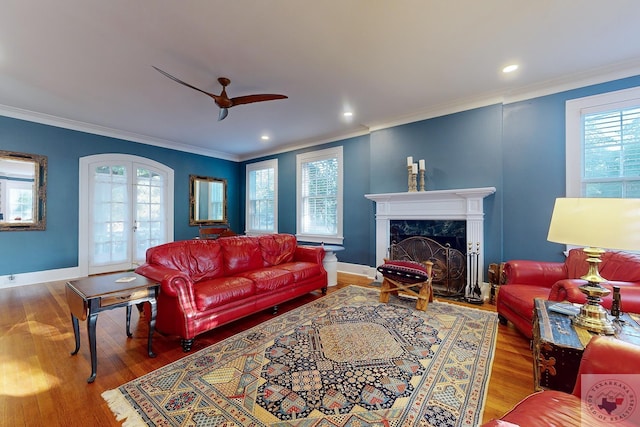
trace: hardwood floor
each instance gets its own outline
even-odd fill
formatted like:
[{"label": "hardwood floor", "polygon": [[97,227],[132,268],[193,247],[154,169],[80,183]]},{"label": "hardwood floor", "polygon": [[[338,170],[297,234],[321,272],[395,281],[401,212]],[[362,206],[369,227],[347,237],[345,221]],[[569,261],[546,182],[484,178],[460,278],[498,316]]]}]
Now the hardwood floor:
[{"label": "hardwood floor", "polygon": [[[146,354],[147,324],[139,321],[135,309],[132,317],[132,340],[125,337],[125,309],[117,309],[100,313],[97,324],[97,339],[98,359],[97,378],[93,384],[87,384],[86,380],[90,373],[90,359],[85,322],[81,322],[81,349],[75,357],[70,355],[74,342],[69,312],[65,297],[65,282],[54,282],[44,284],[0,290],[0,426],[120,426],[100,395],[103,391],[115,388],[131,380],[185,356],[176,338],[155,334],[153,348],[157,355],[153,360]],[[500,325],[494,361],[485,408],[484,421],[500,416],[513,405],[533,391],[532,357],[528,341],[511,326]],[[271,312],[267,310],[200,336],[195,341],[193,351],[201,349],[272,317]],[[280,314],[321,297],[319,291],[280,306]],[[340,274],[338,286],[330,288],[330,292],[350,284],[368,285],[362,278]],[[481,309],[495,310],[495,306],[484,304]]]}]

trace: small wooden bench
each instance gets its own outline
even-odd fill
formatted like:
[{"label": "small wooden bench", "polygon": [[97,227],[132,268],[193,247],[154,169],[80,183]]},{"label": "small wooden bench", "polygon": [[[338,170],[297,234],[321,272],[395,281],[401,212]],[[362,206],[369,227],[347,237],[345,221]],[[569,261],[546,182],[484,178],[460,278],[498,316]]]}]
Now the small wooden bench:
[{"label": "small wooden bench", "polygon": [[385,264],[377,268],[383,275],[383,279],[379,301],[383,303],[388,303],[391,294],[398,296],[399,291],[412,296],[417,297],[416,310],[426,311],[429,302],[433,302],[432,275],[433,262],[429,261],[413,264],[422,264],[427,278],[421,274],[415,274],[405,271],[402,267],[396,270],[389,267],[394,266],[393,261],[385,260]]}]

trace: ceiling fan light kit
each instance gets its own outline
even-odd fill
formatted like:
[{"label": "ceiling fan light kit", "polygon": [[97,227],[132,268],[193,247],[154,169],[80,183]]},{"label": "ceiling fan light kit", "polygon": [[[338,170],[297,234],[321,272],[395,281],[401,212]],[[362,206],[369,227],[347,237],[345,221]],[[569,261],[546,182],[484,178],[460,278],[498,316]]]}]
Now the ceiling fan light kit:
[{"label": "ceiling fan light kit", "polygon": [[226,87],[231,83],[230,79],[223,77],[218,78],[218,82],[223,86],[220,96],[198,88],[179,79],[164,71],[157,67],[151,66],[156,70],[170,79],[178,83],[200,92],[212,98],[216,104],[220,109],[218,119],[220,121],[226,118],[228,114],[228,109],[234,106],[252,103],[289,98],[287,96],[278,94],[258,94],[229,98],[226,92]]}]

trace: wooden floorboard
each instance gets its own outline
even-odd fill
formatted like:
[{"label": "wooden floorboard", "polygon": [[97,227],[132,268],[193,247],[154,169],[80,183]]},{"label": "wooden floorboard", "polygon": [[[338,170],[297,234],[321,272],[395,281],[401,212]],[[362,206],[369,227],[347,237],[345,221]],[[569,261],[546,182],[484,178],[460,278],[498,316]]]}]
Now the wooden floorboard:
[{"label": "wooden floorboard", "polygon": [[[132,315],[133,339],[127,339],[125,332],[125,310],[119,309],[100,313],[97,324],[98,361],[97,378],[93,384],[87,384],[86,380],[90,373],[90,359],[85,322],[81,322],[81,347],[78,355],[70,356],[74,343],[69,311],[65,297],[64,282],[49,283],[0,290],[0,426],[120,426],[100,395],[103,391],[114,388],[185,356],[176,338],[155,334],[153,347],[158,357],[150,358],[146,355],[147,326],[144,319],[139,322],[137,313]],[[484,421],[498,417],[533,390],[532,357],[528,341],[511,326],[500,325],[492,372],[485,406]],[[197,337],[192,351],[197,351],[273,317],[269,309]],[[339,286],[329,288],[330,292],[351,284],[369,286],[369,281],[362,277],[339,274]],[[321,292],[315,292],[280,306],[280,314],[321,297]],[[495,311],[495,306],[485,304],[473,307]]]}]

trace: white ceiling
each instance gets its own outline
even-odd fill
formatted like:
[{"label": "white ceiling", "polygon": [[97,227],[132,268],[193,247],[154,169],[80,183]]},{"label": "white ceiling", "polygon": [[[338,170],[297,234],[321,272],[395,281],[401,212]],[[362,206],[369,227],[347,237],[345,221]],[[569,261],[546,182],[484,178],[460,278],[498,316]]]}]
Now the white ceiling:
[{"label": "white ceiling", "polygon": [[[243,160],[265,154],[356,135],[395,124],[405,123],[449,112],[538,93],[640,74],[640,0],[456,0],[320,0],[200,0],[175,1],[161,0],[68,0],[46,1],[3,0],[0,12],[0,114],[233,160]],[[226,76],[233,82],[226,90],[231,97],[259,93],[282,93],[290,99],[235,106],[224,121],[217,122],[218,108],[209,97],[172,81],[152,69],[152,64],[205,91],[220,93],[217,77]],[[517,61],[521,69],[507,76],[500,72],[502,67]],[[345,121],[340,114],[345,107],[354,110],[353,121]],[[272,137],[267,143],[259,139],[264,132]]]}]

